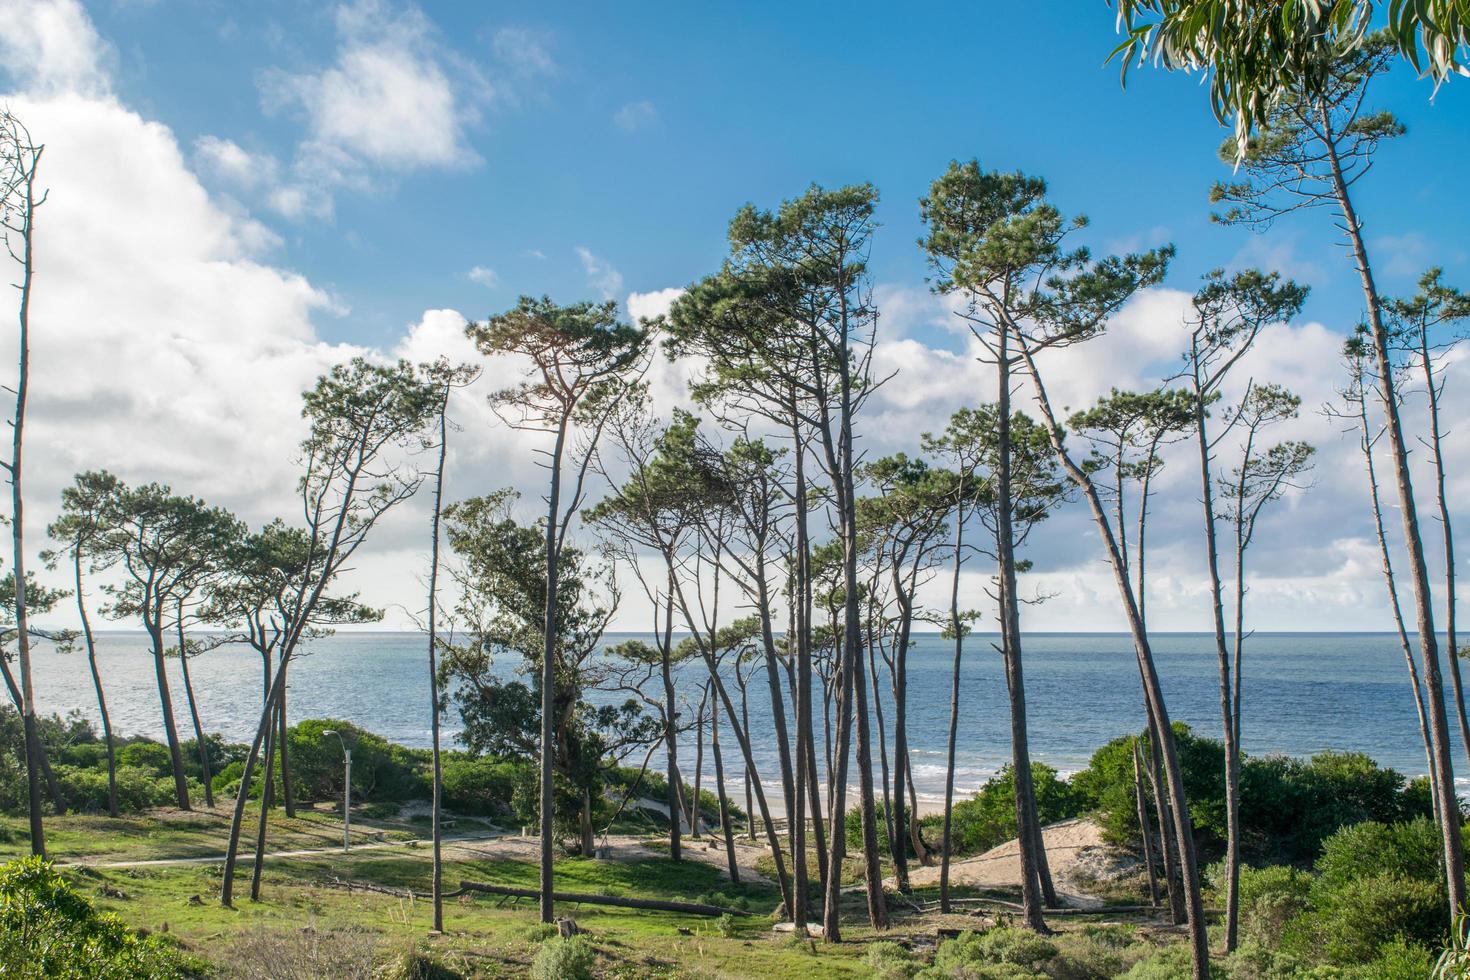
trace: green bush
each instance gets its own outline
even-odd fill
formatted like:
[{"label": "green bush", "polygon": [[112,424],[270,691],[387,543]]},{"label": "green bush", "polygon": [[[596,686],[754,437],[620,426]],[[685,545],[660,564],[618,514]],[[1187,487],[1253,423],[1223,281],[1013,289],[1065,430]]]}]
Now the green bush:
[{"label": "green bush", "polygon": [[582,935],[568,937],[553,936],[544,942],[532,962],[530,974],[531,980],[592,980],[595,952]]},{"label": "green bush", "polygon": [[153,937],[142,937],[127,928],[113,915],[98,912],[48,864],[34,857],[0,866],[0,977],[17,978],[67,977],[82,980],[127,980],[138,977],[175,978],[188,975],[179,953]]},{"label": "green bush", "polygon": [[897,943],[889,941],[879,941],[869,945],[864,962],[873,970],[876,980],[911,980],[919,970],[919,966],[912,953]]},{"label": "green bush", "polygon": [[980,978],[987,980],[1020,980],[1044,975],[1039,968],[1057,954],[1056,944],[1028,930],[1008,927],[998,927],[983,933],[966,932],[939,945],[933,966],[917,975],[924,980],[953,977]]},{"label": "green bush", "polygon": [[[951,853],[962,855],[984,852],[1017,836],[1015,813],[1015,785],[1012,767],[1006,765],[998,775],[987,781],[973,797],[954,805],[951,820]],[[1049,766],[1033,762],[1032,771],[1039,819],[1043,825],[1075,817],[1085,809],[1085,798]],[[942,816],[931,816],[924,821],[924,825],[935,830],[937,836],[942,824]]]},{"label": "green bush", "polygon": [[1444,889],[1438,882],[1422,881],[1391,873],[1356,878],[1347,888],[1325,891],[1314,888],[1311,920],[1323,958],[1337,964],[1363,963],[1373,958],[1383,946],[1393,942],[1415,942],[1425,945],[1442,943],[1447,930],[1448,918]]},{"label": "green bush", "polygon": [[[120,812],[137,812],[153,807],[172,805],[176,799],[172,776],[161,776],[152,769],[128,765],[119,767],[117,771],[118,808]],[[105,765],[100,769],[58,765],[53,768],[69,806],[82,811],[107,812],[109,789]]]},{"label": "green bush", "polygon": [[337,736],[323,735],[327,730],[336,731],[352,750],[352,786],[354,799],[365,801],[396,802],[429,798],[427,753],[395,745],[346,721],[331,719],[308,719],[288,728],[287,741],[294,787],[298,799],[308,801],[328,801],[341,799],[343,792],[343,750]]},{"label": "green bush", "polygon": [[[1191,952],[1188,945],[1181,943],[1163,947],[1148,957],[1139,961],[1125,973],[1121,975],[1120,980],[1178,980],[1182,977],[1189,977],[1192,972]],[[1210,968],[1210,977],[1222,980],[1229,976],[1218,965],[1212,964]]]},{"label": "green bush", "polygon": [[1306,909],[1312,882],[1311,875],[1296,868],[1274,866],[1259,869],[1247,867],[1241,868],[1238,892],[1241,942],[1254,942],[1268,950],[1279,949],[1296,927],[1295,922]]},{"label": "green bush", "polygon": [[534,764],[455,753],[444,758],[442,771],[443,801],[445,808],[461,814],[507,819],[515,816],[511,802],[517,781],[525,779],[527,770],[534,772]]},{"label": "green bush", "polygon": [[150,770],[157,775],[171,777],[172,773],[171,755],[166,745],[149,740],[139,739],[125,743],[116,751],[117,763],[120,768],[124,766]]}]

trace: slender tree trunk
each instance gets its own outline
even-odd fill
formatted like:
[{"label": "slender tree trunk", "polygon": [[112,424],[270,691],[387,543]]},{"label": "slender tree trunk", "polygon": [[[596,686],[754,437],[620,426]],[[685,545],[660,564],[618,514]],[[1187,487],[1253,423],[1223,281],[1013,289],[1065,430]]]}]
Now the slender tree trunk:
[{"label": "slender tree trunk", "polygon": [[1162,737],[1149,709],[1145,704],[1148,716],[1147,729],[1149,733],[1149,755],[1147,772],[1160,828],[1160,840],[1171,919],[1175,925],[1183,925],[1187,920],[1187,911],[1179,864],[1179,852],[1171,805],[1164,787],[1162,772]]},{"label": "slender tree trunk", "polygon": [[670,854],[673,861],[682,861],[682,826],[684,819],[682,780],[677,763],[677,700],[672,675],[672,631],[673,597],[671,584],[665,606],[665,624],[660,650],[660,668],[665,700],[665,723],[664,730],[666,761],[666,779],[668,786],[668,804],[670,820]]},{"label": "slender tree trunk", "polygon": [[182,607],[176,629],[180,654],[181,672],[185,687],[187,700],[201,766],[202,782],[206,807],[212,810],[214,806],[211,782],[211,769],[209,759],[209,747],[205,737],[191,680],[185,634],[182,622]]},{"label": "slender tree trunk", "polygon": [[823,937],[828,942],[840,942],[840,913],[842,870],[846,849],[845,813],[846,809],[848,761],[852,716],[852,674],[843,643],[844,653],[832,686],[837,688],[837,730],[833,739],[833,761],[828,773],[828,793],[829,845],[823,916]]},{"label": "slender tree trunk", "polygon": [[788,819],[794,811],[795,784],[789,734],[771,615],[769,586],[765,576],[764,552],[756,557],[757,566],[756,597],[772,714],[773,728],[782,783],[783,800]]},{"label": "slender tree trunk", "polygon": [[232,816],[222,880],[221,905],[226,908],[233,907],[234,872],[237,862],[239,842],[242,830],[244,813],[248,802],[249,792],[265,739],[274,721],[272,708],[273,696],[284,680],[280,673],[272,674],[269,651],[262,650],[264,683],[262,715],[246,758]]},{"label": "slender tree trunk", "polygon": [[288,719],[287,713],[288,705],[289,681],[280,690],[277,709],[278,717],[278,732],[277,747],[280,759],[279,767],[283,802],[286,817],[294,819],[296,815],[295,809],[294,784],[291,773],[289,752]]},{"label": "slender tree trunk", "polygon": [[[267,727],[264,749],[264,768],[262,774],[261,801],[251,881],[250,898],[252,902],[260,901],[261,883],[270,810],[274,807],[274,763],[276,735],[276,724],[274,716]],[[273,705],[272,714],[276,714]]]},{"label": "slender tree trunk", "polygon": [[1048,930],[1042,915],[1042,904],[1056,905],[1049,874],[1042,871],[1041,838],[1029,752],[1024,680],[1022,665],[1013,520],[1013,484],[1011,466],[1011,381],[1008,328],[1001,329],[997,360],[997,404],[996,531],[1004,641],[1003,648],[1011,721],[1012,761],[1022,882],[1023,917],[1029,927],[1041,933]]},{"label": "slender tree trunk", "polygon": [[1161,731],[1164,774],[1171,800],[1190,932],[1193,980],[1207,980],[1209,972],[1208,942],[1192,831],[1179,760],[1159,679],[1146,630],[1138,615],[1136,600],[1126,565],[1122,561],[1110,522],[1090,476],[1080,468],[1064,448],[1061,431],[1030,350],[1022,343],[1021,348],[1052,447],[1072,481],[1083,491],[1111,565],[1144,681],[1145,696]]},{"label": "slender tree trunk", "polygon": [[443,933],[442,842],[442,778],[440,705],[441,699],[437,666],[437,593],[441,518],[447,443],[447,405],[451,387],[446,381],[439,412],[439,449],[435,476],[433,512],[431,526],[431,565],[429,579],[427,620],[428,644],[428,670],[431,701],[431,750],[432,781],[431,790],[432,876],[431,888],[433,931]]},{"label": "slender tree trunk", "polygon": [[1442,529],[1446,590],[1446,639],[1455,709],[1463,743],[1470,758],[1470,726],[1463,691],[1457,633],[1457,594],[1454,538],[1446,488],[1446,479],[1439,408],[1440,388],[1436,383],[1426,327],[1420,327],[1420,355],[1425,381],[1429,412],[1430,447],[1435,469],[1436,501]]},{"label": "slender tree trunk", "polygon": [[1142,847],[1147,870],[1150,904],[1157,906],[1159,898],[1157,872],[1154,860],[1150,829],[1141,774],[1138,746],[1135,739],[1132,748],[1136,811],[1139,822]]},{"label": "slender tree trunk", "polygon": [[701,835],[703,828],[702,798],[702,778],[704,759],[704,737],[706,713],[710,690],[708,682],[705,686],[696,716],[696,760],[693,790],[693,801],[691,825],[691,836],[697,840]]},{"label": "slender tree trunk", "polygon": [[[1240,762],[1233,701],[1233,684],[1223,607],[1223,588],[1219,567],[1216,522],[1213,500],[1213,476],[1206,420],[1205,393],[1199,373],[1197,342],[1192,346],[1193,366],[1193,410],[1198,448],[1207,563],[1210,585],[1211,612],[1218,666],[1219,696],[1225,759],[1226,844],[1225,867],[1226,878],[1225,953],[1235,951],[1238,942],[1240,849],[1239,806],[1239,784]],[[1243,608],[1243,596],[1237,596],[1238,608]]]},{"label": "slender tree trunk", "polygon": [[596,855],[595,833],[592,815],[592,805],[590,787],[583,786],[579,820],[580,845],[582,856],[586,858],[590,858]]},{"label": "slender tree trunk", "polygon": [[[1412,480],[1388,346],[1388,333],[1381,314],[1381,306],[1362,232],[1362,225],[1353,206],[1334,143],[1326,139],[1334,189],[1362,287],[1378,376],[1379,393],[1385,420],[1416,608],[1416,624],[1424,670],[1434,764],[1441,790],[1439,812],[1449,906],[1453,914],[1466,907],[1465,877],[1459,815],[1455,798],[1452,754],[1429,581]],[[1331,132],[1329,116],[1319,101],[1319,112],[1327,132]]]},{"label": "slender tree trunk", "polygon": [[719,742],[719,710],[717,701],[711,705],[711,751],[715,765],[717,792],[721,826],[727,860],[728,874],[733,883],[739,883],[739,868],[735,853],[734,831],[730,815],[723,762]]},{"label": "slender tree trunk", "polygon": [[152,644],[156,678],[175,787],[177,806],[183,810],[191,809],[181,750],[167,673],[160,611],[148,628]]},{"label": "slender tree trunk", "polygon": [[18,140],[14,147],[18,166],[28,148],[31,152],[28,171],[24,174],[22,188],[24,199],[20,205],[22,278],[18,314],[18,370],[12,431],[12,453],[7,468],[12,488],[11,526],[17,659],[19,664],[21,698],[19,708],[22,715],[27,767],[28,813],[32,855],[46,857],[41,785],[44,751],[39,738],[33,687],[29,617],[26,589],[26,560],[24,538],[23,449],[29,382],[29,312],[34,273],[34,216],[39,203],[35,196],[36,171],[43,149],[22,147]]},{"label": "slender tree trunk", "polygon": [[555,673],[558,579],[557,531],[560,505],[562,459],[570,418],[564,414],[558,427],[551,463],[544,545],[546,552],[546,593],[543,624],[543,642],[541,673],[540,820],[540,918],[544,924],[554,920],[553,882],[554,840],[554,760],[556,751],[555,728]]},{"label": "slender tree trunk", "polygon": [[884,891],[874,808],[872,761],[866,686],[861,675],[864,669],[861,653],[856,651],[852,659],[857,669],[853,685],[856,701],[854,708],[857,719],[857,763],[859,771],[860,803],[862,807],[865,881],[870,922],[875,929],[887,929],[888,915]]},{"label": "slender tree trunk", "polygon": [[[743,769],[743,779],[746,808],[747,828],[747,836],[753,842],[758,841],[751,774],[748,769]],[[740,686],[741,702],[741,725],[747,732],[751,731],[750,724],[747,685],[741,682]],[[789,818],[791,812],[789,807],[786,812]],[[789,785],[782,788],[789,790]],[[789,791],[786,795],[789,801]]]},{"label": "slender tree trunk", "polygon": [[[1366,400],[1360,387],[1357,391],[1358,421],[1360,428],[1360,448],[1363,454],[1381,566],[1390,605],[1413,694],[1418,725],[1423,744],[1435,807],[1434,816],[1437,822],[1443,813],[1438,804],[1441,789],[1417,665],[1402,610],[1383,518],[1383,512],[1373,453],[1373,438],[1367,413]],[[1359,385],[1360,379],[1355,378],[1354,383]]]},{"label": "slender tree trunk", "polygon": [[[893,653],[894,747],[892,808],[889,813],[892,830],[892,844],[896,883],[901,894],[912,890],[909,878],[907,855],[907,839],[908,825],[905,793],[907,788],[909,755],[907,736],[907,648],[909,643],[912,617],[912,595],[905,593],[900,596],[900,620],[898,636]],[[876,686],[873,697],[877,700]]]},{"label": "slender tree trunk", "polygon": [[950,609],[954,643],[951,677],[951,692],[948,728],[945,792],[942,825],[939,890],[940,912],[950,914],[950,869],[952,849],[952,824],[960,687],[960,674],[964,634],[959,608],[959,584],[963,558],[963,531],[965,520],[963,501],[957,505],[954,544]]},{"label": "slender tree trunk", "polygon": [[[899,831],[894,822],[894,809],[890,788],[890,769],[886,738],[885,722],[880,699],[880,677],[873,642],[868,642],[867,661],[874,713],[877,726],[877,743],[879,747],[880,775],[879,785],[882,796],[885,835],[895,862],[895,873],[899,875],[898,850],[902,846],[897,837]],[[908,891],[906,866],[903,866],[899,891]]]},{"label": "slender tree trunk", "polygon": [[103,684],[97,660],[95,640],[86,606],[83,582],[81,553],[79,545],[73,548],[74,577],[76,602],[87,652],[89,669],[96,694],[107,752],[108,772],[108,812],[111,817],[119,816],[116,771],[116,752]]}]

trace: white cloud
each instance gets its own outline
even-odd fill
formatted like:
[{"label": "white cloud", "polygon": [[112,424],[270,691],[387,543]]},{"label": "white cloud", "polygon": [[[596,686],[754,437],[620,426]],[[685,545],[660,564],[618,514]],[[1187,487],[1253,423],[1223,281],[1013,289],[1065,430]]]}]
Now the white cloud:
[{"label": "white cloud", "polygon": [[101,96],[111,90],[105,67],[116,57],[112,48],[101,40],[81,4],[76,0],[0,0],[0,70],[6,71],[19,88],[38,96],[69,92]]},{"label": "white cloud", "polygon": [[494,288],[498,286],[500,281],[497,273],[493,269],[480,265],[476,265],[471,268],[466,275],[472,281],[480,284],[488,288]]},{"label": "white cloud", "polygon": [[623,278],[620,272],[605,260],[597,256],[585,247],[577,246],[575,251],[583,267],[589,285],[600,291],[604,300],[613,298],[622,290]]},{"label": "white cloud", "polygon": [[265,185],[274,184],[278,178],[279,162],[268,153],[254,153],[243,148],[231,140],[210,135],[205,135],[196,140],[194,145],[196,165],[202,170],[229,184],[247,191]]},{"label": "white cloud", "polygon": [[657,123],[659,116],[656,108],[652,102],[647,100],[640,100],[624,104],[612,117],[616,126],[624,131],[630,133],[645,129]]},{"label": "white cloud", "polygon": [[316,73],[292,74],[277,72],[266,74],[262,84],[266,107],[297,105],[306,112],[314,141],[342,149],[371,162],[398,169],[465,164],[477,159],[464,142],[464,127],[477,116],[472,104],[457,90],[428,18],[416,7],[391,10],[383,0],[360,0],[337,8],[337,24],[340,41],[335,64]]},{"label": "white cloud", "polygon": [[674,303],[684,292],[683,288],[673,287],[644,293],[634,292],[628,296],[625,304],[630,317],[636,322],[646,318],[651,319],[667,314]]}]

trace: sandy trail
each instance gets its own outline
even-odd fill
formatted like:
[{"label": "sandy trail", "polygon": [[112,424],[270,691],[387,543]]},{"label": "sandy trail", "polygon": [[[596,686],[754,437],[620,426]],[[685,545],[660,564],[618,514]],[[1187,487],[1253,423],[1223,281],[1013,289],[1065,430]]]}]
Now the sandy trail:
[{"label": "sandy trail", "polygon": [[[1094,909],[1103,907],[1102,900],[1086,893],[1078,882],[1079,872],[1092,871],[1102,862],[1109,861],[1112,848],[1103,841],[1101,827],[1084,817],[1045,826],[1041,834],[1058,897],[1064,905],[1081,909]],[[1020,886],[1021,870],[1018,842],[1013,839],[980,855],[953,862],[950,869],[950,883],[980,888],[1015,888]],[[938,884],[940,870],[937,864],[931,867],[915,867],[910,872],[911,883],[916,886],[933,886]],[[893,886],[892,879],[885,884]]]}]

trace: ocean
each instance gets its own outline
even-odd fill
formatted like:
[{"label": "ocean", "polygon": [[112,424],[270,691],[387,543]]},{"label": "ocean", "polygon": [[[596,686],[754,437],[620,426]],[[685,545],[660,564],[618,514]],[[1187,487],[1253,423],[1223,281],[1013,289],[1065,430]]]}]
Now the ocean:
[{"label": "ocean", "polygon": [[[1243,747],[1249,753],[1305,757],[1326,749],[1360,751],[1410,776],[1426,770],[1402,653],[1393,633],[1259,633],[1248,638],[1244,654]],[[1036,633],[1024,637],[1028,719],[1033,758],[1068,774],[1085,767],[1092,752],[1111,738],[1142,729],[1144,716],[1136,660],[1126,634]],[[422,633],[345,632],[311,642],[291,667],[288,705],[292,721],[318,716],[347,720],[398,743],[421,747],[429,745],[426,641]],[[956,786],[962,794],[975,790],[1009,760],[1009,720],[1003,673],[993,634],[968,636],[964,653]],[[909,732],[917,791],[927,799],[942,798],[952,642],[930,633],[918,636],[909,656]],[[261,703],[261,658],[246,646],[226,646],[191,660],[191,671],[205,729],[241,741],[253,734]],[[1156,634],[1153,646],[1171,717],[1212,738],[1220,731],[1216,659],[1209,634]],[[99,634],[99,659],[115,731],[162,737],[162,723],[151,658],[141,633],[106,632]],[[95,721],[99,715],[83,653],[61,654],[42,643],[35,656],[35,690],[43,713],[78,711]],[[775,781],[776,765],[763,669],[748,687],[756,760],[764,782]],[[191,735],[179,664],[169,662],[180,732]],[[703,664],[684,666],[682,690],[697,695]],[[1470,785],[1470,769],[1455,737],[1457,783]],[[727,771],[742,772],[733,737],[724,738]],[[693,733],[681,742],[681,763],[692,780]],[[445,720],[446,746],[452,747],[459,720],[452,706]],[[608,634],[609,645],[642,634]],[[496,668],[511,673],[517,664],[509,657]],[[712,779],[713,763],[706,757],[706,779]],[[891,725],[891,704],[885,704],[885,721]]]}]

